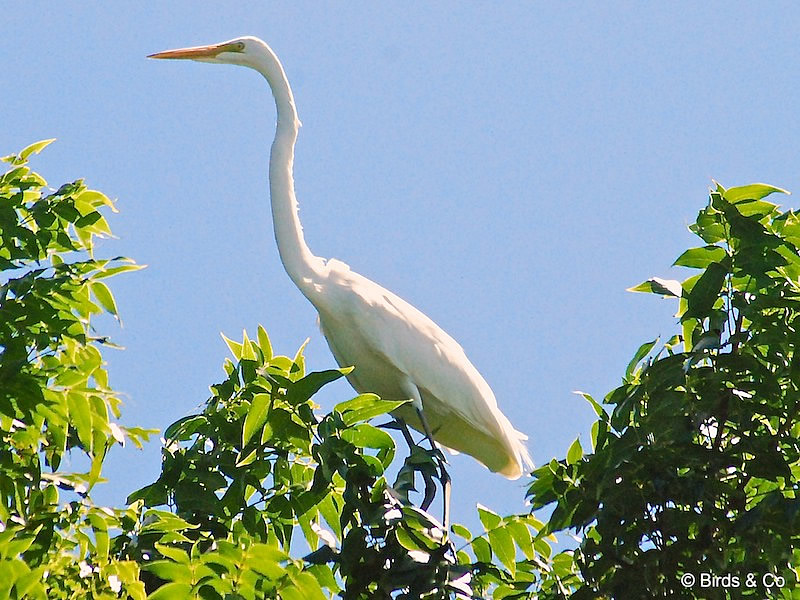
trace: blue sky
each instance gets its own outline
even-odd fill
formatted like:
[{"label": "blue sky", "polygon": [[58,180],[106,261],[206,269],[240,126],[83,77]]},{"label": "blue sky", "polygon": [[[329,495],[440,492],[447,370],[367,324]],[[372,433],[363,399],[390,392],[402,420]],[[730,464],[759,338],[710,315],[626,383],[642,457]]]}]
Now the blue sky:
[{"label": "blue sky", "polygon": [[[458,340],[493,388],[503,411],[527,435],[537,465],[564,454],[577,435],[588,448],[593,411],[572,390],[603,396],[617,384],[632,354],[643,341],[676,333],[673,303],[624,291],[652,275],[677,277],[668,265],[693,240],[685,227],[703,204],[712,177],[728,186],[760,181],[799,191],[800,150],[797,34],[800,9],[789,3],[499,3],[359,3],[171,2],[162,10],[117,3],[54,3],[32,1],[4,7],[1,44],[5,90],[0,101],[0,153],[9,153],[41,138],[59,139],[32,163],[54,185],[80,177],[119,201],[111,225],[119,239],[103,242],[99,254],[131,256],[149,268],[112,280],[125,327],[106,326],[125,350],[107,354],[112,384],[125,394],[124,423],[161,428],[202,406],[228,352],[218,333],[235,337],[264,323],[278,351],[291,355],[308,336],[307,363],[314,371],[334,367],[311,306],[293,286],[280,265],[269,219],[266,170],[275,112],[266,85],[255,72],[229,66],[147,61],[147,53],[255,34],[270,43],[286,66],[302,122],[294,173],[307,242],[319,256],[339,258],[420,308]],[[508,482],[463,455],[452,460],[454,519],[474,526],[476,501],[502,512],[523,511],[524,481]],[[107,465],[109,481],[94,496],[100,503],[121,504],[129,492],[155,479],[159,468],[158,441],[142,452],[115,449]],[[355,394],[343,381],[326,390],[319,399],[325,408]]]}]

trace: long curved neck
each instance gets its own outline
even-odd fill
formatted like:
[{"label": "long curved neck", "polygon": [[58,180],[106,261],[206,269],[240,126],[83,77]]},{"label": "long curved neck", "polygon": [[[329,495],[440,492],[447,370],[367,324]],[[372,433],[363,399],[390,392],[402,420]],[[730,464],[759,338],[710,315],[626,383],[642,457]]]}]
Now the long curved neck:
[{"label": "long curved neck", "polygon": [[271,149],[269,168],[269,182],[274,232],[281,260],[289,276],[301,291],[306,295],[310,292],[324,265],[324,260],[313,255],[305,241],[298,213],[298,206],[294,189],[293,170],[294,148],[300,124],[297,113],[292,92],[282,67],[274,54],[270,53],[265,57],[267,65],[260,65],[258,69],[268,81],[275,100],[277,111],[277,123],[275,136]]}]

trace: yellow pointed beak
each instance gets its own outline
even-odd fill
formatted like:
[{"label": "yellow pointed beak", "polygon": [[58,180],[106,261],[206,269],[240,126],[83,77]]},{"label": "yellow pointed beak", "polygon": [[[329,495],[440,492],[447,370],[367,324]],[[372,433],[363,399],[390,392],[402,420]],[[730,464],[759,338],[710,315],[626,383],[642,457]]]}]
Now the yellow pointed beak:
[{"label": "yellow pointed beak", "polygon": [[194,59],[213,58],[223,52],[241,52],[241,45],[237,43],[226,42],[219,44],[184,48],[164,51],[148,55],[148,58],[161,59]]}]

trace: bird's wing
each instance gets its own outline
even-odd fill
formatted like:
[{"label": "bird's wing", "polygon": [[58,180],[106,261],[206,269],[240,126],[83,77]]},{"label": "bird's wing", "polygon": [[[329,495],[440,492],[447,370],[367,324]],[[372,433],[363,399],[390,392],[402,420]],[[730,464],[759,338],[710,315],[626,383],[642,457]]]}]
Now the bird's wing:
[{"label": "bird's wing", "polygon": [[[515,429],[499,409],[490,387],[469,360],[461,346],[427,316],[397,295],[355,272],[341,261],[329,260],[327,266],[324,300],[317,304],[323,331],[339,364],[356,364],[353,381],[357,391],[373,391],[392,400],[392,387],[387,384],[395,369],[397,378],[403,375],[409,377],[421,392],[426,414],[433,413],[431,420],[439,420],[443,438],[459,436],[456,424],[460,424],[462,437],[465,425],[499,444],[521,469],[531,461],[523,442],[527,437]],[[464,445],[441,440],[444,444],[473,455]],[[370,381],[369,376],[374,373],[379,376]],[[453,430],[448,437],[448,427]]]}]

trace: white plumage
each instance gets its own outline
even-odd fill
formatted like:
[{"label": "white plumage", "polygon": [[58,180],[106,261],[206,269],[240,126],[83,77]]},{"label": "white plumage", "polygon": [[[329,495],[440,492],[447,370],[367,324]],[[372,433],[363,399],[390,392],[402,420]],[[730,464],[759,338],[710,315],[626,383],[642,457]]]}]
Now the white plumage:
[{"label": "white plumage", "polygon": [[291,89],[280,62],[266,43],[254,37],[244,37],[215,45],[174,50],[153,54],[153,58],[191,59],[206,62],[237,64],[255,69],[267,79],[276,102],[277,124],[270,159],[270,191],[274,230],[281,259],[290,277],[318,311],[321,329],[338,364],[343,367],[355,366],[347,379],[359,393],[372,392],[387,400],[413,399],[413,404],[401,407],[396,414],[414,428],[424,432],[418,411],[422,411],[435,440],[443,446],[472,456],[491,470],[512,479],[520,477],[532,462],[524,443],[526,436],[515,429],[498,407],[493,392],[456,341],[419,310],[386,289],[351,270],[346,264],[334,259],[324,260],[312,254],[305,242],[297,212],[293,176],[293,155],[299,124]]}]

